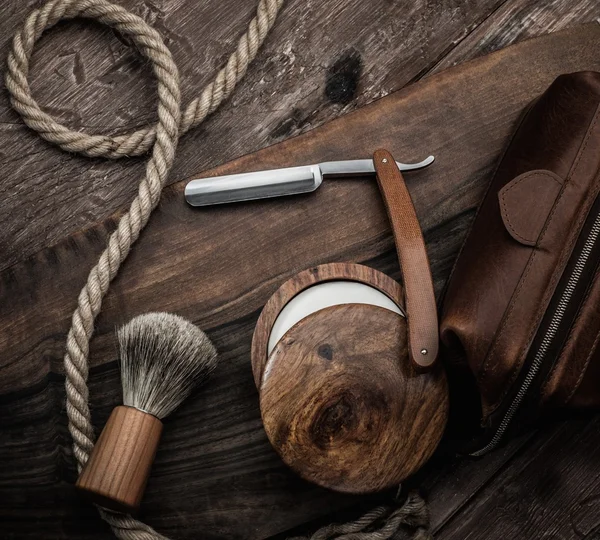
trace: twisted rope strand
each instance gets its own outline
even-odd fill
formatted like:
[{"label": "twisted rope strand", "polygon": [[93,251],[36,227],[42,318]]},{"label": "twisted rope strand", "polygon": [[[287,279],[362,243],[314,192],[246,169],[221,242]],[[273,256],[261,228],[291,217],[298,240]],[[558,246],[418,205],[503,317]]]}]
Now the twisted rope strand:
[{"label": "twisted rope strand", "polygon": [[[94,434],[88,402],[89,392],[87,384],[89,344],[94,328],[94,322],[109,286],[157,204],[173,162],[179,137],[189,129],[199,124],[229,96],[246,71],[272,26],[284,0],[260,0],[256,14],[225,66],[181,114],[181,96],[178,70],[169,51],[158,32],[140,18],[121,7],[104,0],[52,0],[31,12],[13,40],[5,81],[13,107],[22,117],[25,123],[43,138],[64,150],[94,157],[118,158],[143,154],[152,150],[136,197],[110,237],[106,248],[90,272],[86,283],[79,295],[67,341],[64,363],[66,376],[67,412],[74,453],[79,472],[87,461],[94,446]],[[158,83],[158,121],[156,125],[115,137],[88,134],[70,130],[43,111],[32,96],[28,81],[31,56],[35,45],[44,32],[59,21],[78,17],[94,19],[113,28],[133,41],[142,55],[150,61]],[[116,537],[127,540],[161,540],[165,538],[148,526],[129,516],[100,510],[101,517],[111,526]]]},{"label": "twisted rope strand", "polygon": [[[139,17],[106,0],[52,0],[32,11],[14,37],[8,58],[5,82],[13,108],[21,115],[25,123],[45,140],[58,146],[65,151],[78,153],[87,156],[114,159],[145,154],[151,150],[144,177],[138,187],[138,192],[108,240],[107,246],[90,272],[85,285],[79,295],[67,339],[64,363],[66,378],[67,412],[77,466],[80,471],[88,460],[94,445],[94,434],[89,407],[88,372],[89,343],[94,331],[94,323],[110,284],[147,222],[157,204],[173,163],[179,137],[201,123],[227,99],[243,76],[273,25],[283,0],[259,0],[256,14],[225,65],[210,83],[181,112],[181,95],[178,69],[159,33]],[[36,43],[44,32],[60,21],[79,17],[92,19],[111,27],[132,40],[142,55],[150,61],[156,78],[159,101],[157,124],[116,136],[94,135],[71,130],[43,111],[32,96],[28,81],[31,57]],[[428,539],[425,503],[410,494],[407,502],[392,513],[385,507],[376,508],[353,523],[327,526],[316,533],[311,540],[323,540],[334,537],[359,540],[385,540],[394,535],[403,523],[419,527],[415,538]],[[99,508],[100,515],[111,527],[116,537],[125,540],[168,540],[147,525],[129,516]],[[386,520],[379,529],[364,532],[382,518]]]},{"label": "twisted rope strand", "polygon": [[[29,62],[35,44],[46,30],[52,27],[59,21],[80,17],[94,19],[113,28],[131,39],[152,63],[155,74],[167,91],[178,92],[179,82],[170,76],[177,72],[170,54],[159,34],[139,17],[105,0],[51,0],[38,9],[32,11],[20,30],[13,39],[13,46],[8,58],[8,69],[6,84],[11,94],[11,104],[21,115],[28,126],[39,133],[41,137],[66,151],[78,153],[88,156],[116,159],[126,156],[138,156],[147,153],[152,147],[156,139],[158,125],[149,126],[133,132],[116,136],[92,135],[70,130],[42,110],[32,95],[28,84]],[[181,135],[200,124],[226,100],[244,75],[274,23],[283,0],[260,0],[256,14],[225,65],[218,73],[213,81],[206,85],[199,96],[191,100],[182,113],[179,129]]]}]

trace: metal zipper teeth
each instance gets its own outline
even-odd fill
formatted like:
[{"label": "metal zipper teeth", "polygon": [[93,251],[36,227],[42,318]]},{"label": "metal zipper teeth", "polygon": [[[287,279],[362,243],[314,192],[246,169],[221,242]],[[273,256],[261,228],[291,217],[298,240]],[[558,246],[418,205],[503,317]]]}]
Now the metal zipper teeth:
[{"label": "metal zipper teeth", "polygon": [[572,273],[563,292],[558,305],[527,374],[509,409],[504,416],[500,425],[490,442],[483,448],[470,454],[471,456],[478,457],[496,448],[500,442],[509,425],[517,411],[537,373],[542,365],[549,347],[556,335],[570,301],[594,246],[600,234],[600,213],[596,218]]}]

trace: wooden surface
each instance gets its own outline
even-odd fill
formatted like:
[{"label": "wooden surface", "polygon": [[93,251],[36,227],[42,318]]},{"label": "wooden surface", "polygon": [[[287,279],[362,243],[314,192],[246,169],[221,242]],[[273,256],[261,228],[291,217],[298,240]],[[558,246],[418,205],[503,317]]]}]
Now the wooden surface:
[{"label": "wooden surface", "polygon": [[[399,277],[390,231],[375,186],[365,181],[327,183],[314,196],[195,212],[183,204],[181,183],[167,190],[157,213],[111,289],[92,344],[91,400],[94,422],[99,429],[121,398],[113,327],[140,312],[161,309],[179,312],[206,329],[221,353],[221,363],[211,383],[168,419],[140,516],[166,534],[179,538],[262,538],[286,530],[349,505],[377,502],[334,494],[304,482],[284,467],[263,433],[249,360],[251,334],[260,308],[284,279],[299,270],[326,261],[361,261]],[[48,146],[25,128],[0,95],[0,266],[0,497],[0,533],[7,538],[111,538],[92,506],[75,495],[75,474],[64,408],[62,353],[75,298],[116,219],[111,215],[132,197],[143,168],[143,160],[113,163],[70,156]],[[182,140],[172,181],[307,130],[453,64],[528,37],[598,18],[596,0],[444,2],[402,5],[384,0],[373,2],[302,2],[292,0],[241,87],[217,116]],[[523,45],[419,83],[309,135],[299,144],[290,142],[223,167],[222,172],[343,157],[364,157],[381,145],[408,161],[434,152],[437,168],[406,177],[425,232],[437,290],[442,286],[494,162],[522,107],[560,72],[586,68],[600,69],[598,26]],[[600,527],[597,509],[600,496],[598,418],[558,423],[476,462],[437,458],[418,479],[430,499],[437,538],[594,538]],[[113,132],[142,125],[154,118],[153,82],[133,52],[111,32],[91,23],[62,24],[44,39],[34,57],[32,86],[42,105],[69,124],[90,131]],[[174,51],[188,96],[212,77],[254,9],[254,2],[130,2],[123,2],[158,27]],[[2,7],[3,53],[7,50],[8,37],[34,2],[10,0]]]},{"label": "wooden surface", "polygon": [[[264,49],[228,104],[203,126],[186,135],[178,147],[177,161],[169,178],[174,181],[309,130],[446,67],[530,37],[600,18],[596,0],[451,0],[408,2],[381,0],[288,0]],[[143,158],[122,163],[78,158],[50,148],[26,128],[8,105],[5,91],[0,97],[0,128],[3,143],[0,148],[0,268],[5,268],[120,210],[132,197],[145,167]],[[123,39],[97,24],[79,21],[57,25],[38,45],[32,61],[30,85],[43,108],[73,128],[89,132],[116,133],[145,125],[156,119],[155,83],[150,69]],[[255,9],[256,0],[177,0],[123,0],[118,2],[144,18],[162,32],[180,70],[185,101],[195,96],[227,58]],[[6,56],[11,35],[38,0],[3,0],[1,21],[2,59]]]}]

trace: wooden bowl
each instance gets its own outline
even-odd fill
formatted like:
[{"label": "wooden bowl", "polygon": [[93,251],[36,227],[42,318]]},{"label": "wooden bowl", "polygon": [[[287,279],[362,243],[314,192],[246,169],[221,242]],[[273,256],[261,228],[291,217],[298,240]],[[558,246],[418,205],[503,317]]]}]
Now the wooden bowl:
[{"label": "wooden bowl", "polygon": [[313,285],[329,281],[357,281],[373,287],[386,295],[402,309],[402,290],[399,284],[384,274],[357,264],[335,263],[304,271],[287,281],[268,301],[257,323],[252,344],[252,368],[259,394],[262,419],[268,438],[285,463],[306,480],[334,490],[351,493],[368,493],[397,485],[420,468],[434,452],[443,434],[448,414],[448,392],[445,374],[439,365],[427,372],[417,372],[408,359],[406,319],[401,315],[379,306],[364,304],[342,304],[324,308],[308,315],[291,327],[268,354],[268,343],[271,330],[280,312],[292,298]]}]

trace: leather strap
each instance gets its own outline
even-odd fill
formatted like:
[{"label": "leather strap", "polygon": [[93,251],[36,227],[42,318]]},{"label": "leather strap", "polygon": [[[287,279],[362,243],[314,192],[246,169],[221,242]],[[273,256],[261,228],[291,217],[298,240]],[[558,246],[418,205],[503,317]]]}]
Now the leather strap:
[{"label": "leather strap", "polygon": [[436,301],[428,258],[422,233],[409,191],[392,155],[386,150],[377,150],[373,157],[377,180],[391,224],[403,278],[408,332],[408,346],[409,356],[416,368],[421,370],[430,368],[437,359],[439,346],[439,332]]}]

